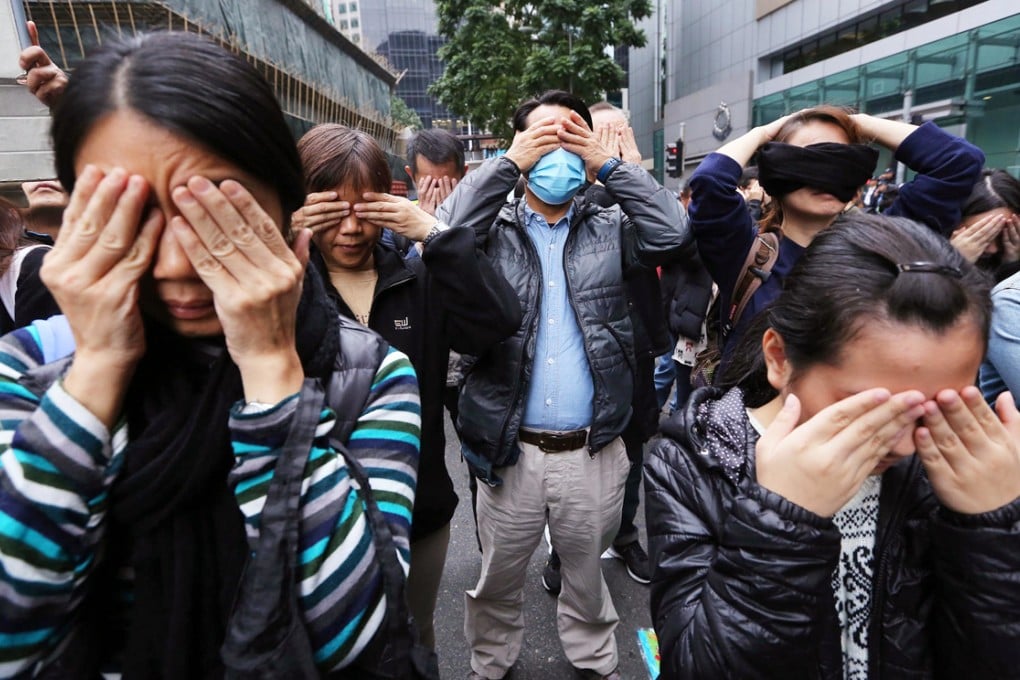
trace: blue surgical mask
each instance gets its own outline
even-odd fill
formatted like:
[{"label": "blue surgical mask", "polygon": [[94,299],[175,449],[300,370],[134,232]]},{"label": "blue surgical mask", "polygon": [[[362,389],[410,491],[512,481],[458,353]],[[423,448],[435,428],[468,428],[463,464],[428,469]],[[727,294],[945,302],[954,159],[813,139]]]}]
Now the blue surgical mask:
[{"label": "blue surgical mask", "polygon": [[585,164],[581,157],[558,147],[557,149],[541,157],[528,173],[528,185],[532,192],[543,202],[550,205],[560,205],[570,201],[586,182]]}]

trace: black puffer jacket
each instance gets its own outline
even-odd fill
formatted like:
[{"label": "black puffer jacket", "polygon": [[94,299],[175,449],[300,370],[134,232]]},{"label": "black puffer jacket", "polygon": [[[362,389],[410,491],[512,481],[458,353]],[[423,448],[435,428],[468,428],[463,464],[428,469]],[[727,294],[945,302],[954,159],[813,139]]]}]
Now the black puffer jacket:
[{"label": "black puffer jacket", "polygon": [[[831,578],[840,550],[840,534],[832,523],[759,486],[755,481],[754,449],[758,436],[745,414],[741,392],[702,388],[663,428],[664,438],[655,445],[645,464],[647,526],[653,571],[651,608],[661,652],[663,680],[682,678],[843,678],[842,660]],[[869,678],[1020,678],[1020,500],[983,515],[959,515],[940,506],[915,455],[884,472],[876,540],[869,645]],[[732,458],[714,455],[712,449],[734,454]]]},{"label": "black puffer jacket", "polygon": [[[656,183],[642,167],[624,162],[610,174],[604,185],[619,207],[603,208],[582,198],[575,199],[575,211],[564,251],[564,265],[571,304],[580,326],[594,385],[593,415],[588,448],[595,453],[621,434],[630,417],[634,368],[633,332],[623,272],[638,260],[651,267],[692,251],[693,237],[675,196]],[[437,212],[437,218],[453,226],[473,228],[478,244],[518,294],[524,319],[516,333],[477,359],[467,376],[460,402],[459,420],[465,457],[476,476],[495,482],[492,469],[516,463],[518,453],[517,438],[534,357],[543,277],[537,251],[524,226],[523,199],[504,201],[521,174],[511,160],[502,157],[488,161],[467,175]]]},{"label": "black puffer jacket", "polygon": [[[450,229],[433,239],[425,249],[422,258],[407,258],[382,242],[374,250],[375,265],[378,275],[368,325],[394,347],[407,355],[417,373],[421,400],[421,454],[413,516],[411,540],[415,541],[445,526],[451,520],[458,501],[445,461],[445,441],[443,401],[450,348],[467,353],[483,353],[490,346],[514,332],[520,322],[521,314],[514,292],[475,249],[473,233],[466,230]],[[319,250],[313,249],[310,264],[318,269],[341,314],[353,316],[347,304],[331,284],[325,262]]]}]

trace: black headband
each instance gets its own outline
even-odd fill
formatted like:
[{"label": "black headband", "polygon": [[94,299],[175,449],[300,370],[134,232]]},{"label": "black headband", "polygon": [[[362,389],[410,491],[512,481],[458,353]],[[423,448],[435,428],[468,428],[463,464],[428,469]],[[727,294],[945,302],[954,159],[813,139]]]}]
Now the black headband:
[{"label": "black headband", "polygon": [[858,189],[870,179],[875,169],[879,153],[865,144],[818,143],[803,147],[777,142],[768,142],[758,152],[759,182],[770,196],[780,197],[806,186],[830,193],[845,202],[851,200]]}]

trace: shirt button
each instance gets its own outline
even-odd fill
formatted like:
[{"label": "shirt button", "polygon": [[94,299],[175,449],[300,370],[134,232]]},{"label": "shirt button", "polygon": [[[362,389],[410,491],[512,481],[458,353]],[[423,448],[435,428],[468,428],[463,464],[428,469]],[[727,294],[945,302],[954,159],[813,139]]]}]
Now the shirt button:
[{"label": "shirt button", "polygon": [[547,406],[551,406],[552,404],[552,399],[546,399],[545,403]]},{"label": "shirt button", "polygon": [[555,362],[554,358],[551,358],[551,357],[547,359],[547,363],[552,366]]},{"label": "shirt button", "polygon": [[555,323],[555,319],[553,318],[549,318],[547,323],[551,325]]},{"label": "shirt button", "polygon": [[548,285],[549,285],[550,288],[555,287],[555,283],[554,281],[550,281]]}]

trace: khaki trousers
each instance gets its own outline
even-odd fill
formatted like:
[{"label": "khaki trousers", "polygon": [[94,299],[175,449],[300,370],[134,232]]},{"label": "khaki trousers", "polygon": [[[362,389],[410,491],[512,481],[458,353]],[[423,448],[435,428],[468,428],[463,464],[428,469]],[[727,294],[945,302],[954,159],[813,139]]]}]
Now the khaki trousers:
[{"label": "khaki trousers", "polygon": [[408,607],[416,622],[419,631],[421,643],[431,649],[435,649],[434,615],[441,579],[444,569],[450,537],[450,524],[443,527],[415,541],[410,544],[410,565],[406,589],[406,596]]},{"label": "khaki trousers", "polygon": [[527,567],[548,523],[552,545],[561,558],[562,589],[557,602],[557,626],[563,650],[573,666],[606,675],[618,666],[618,652],[614,632],[619,619],[602,575],[600,556],[607,549],[618,529],[629,462],[621,439],[617,438],[592,458],[586,448],[558,453],[545,453],[532,445],[520,443],[521,453],[516,464],[498,470],[504,485],[495,488],[478,484],[477,523],[483,553],[481,574],[476,588],[465,593],[465,635],[471,649],[471,668],[484,677],[495,680],[503,677],[519,657],[524,635],[523,598]]}]

